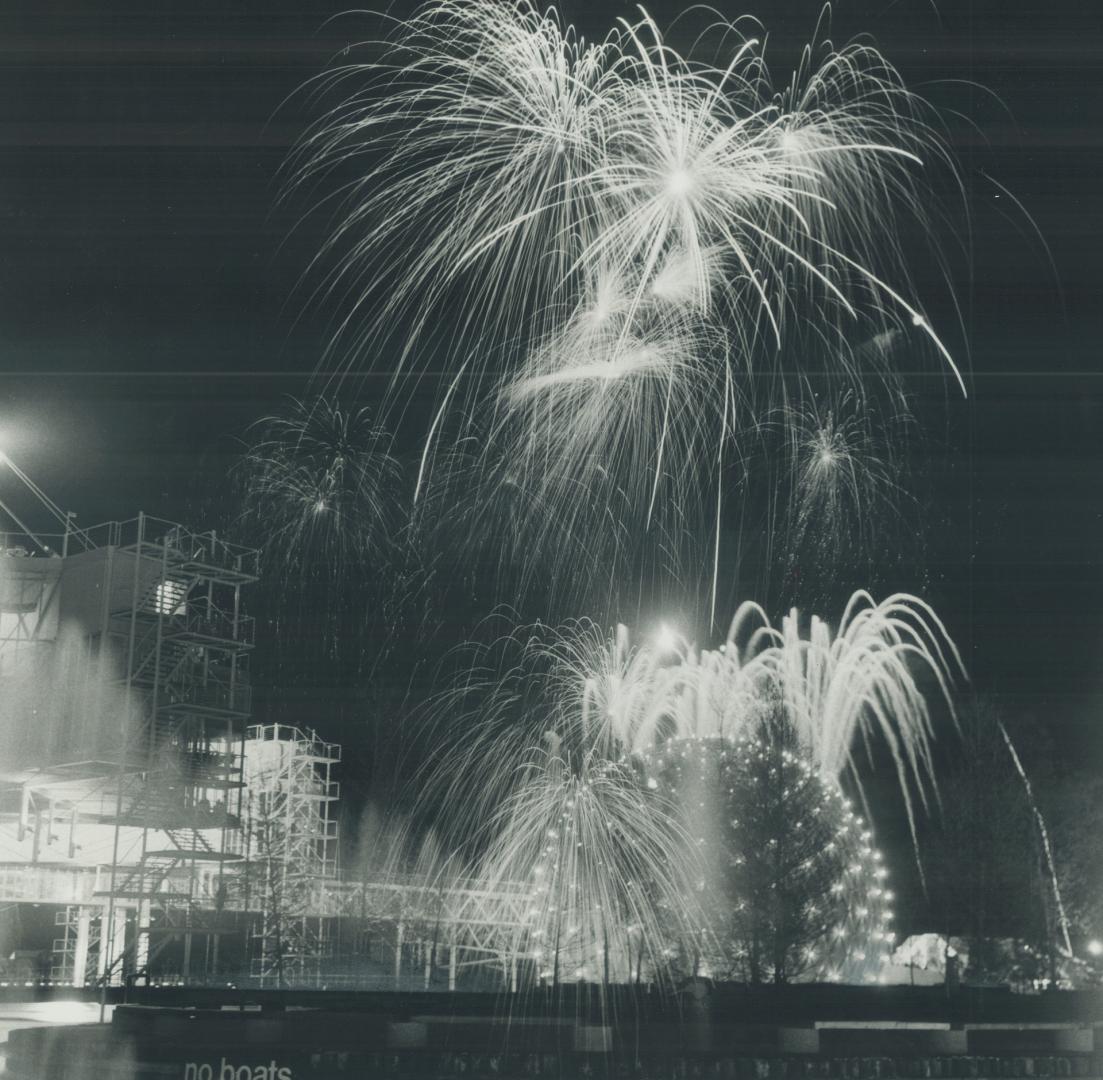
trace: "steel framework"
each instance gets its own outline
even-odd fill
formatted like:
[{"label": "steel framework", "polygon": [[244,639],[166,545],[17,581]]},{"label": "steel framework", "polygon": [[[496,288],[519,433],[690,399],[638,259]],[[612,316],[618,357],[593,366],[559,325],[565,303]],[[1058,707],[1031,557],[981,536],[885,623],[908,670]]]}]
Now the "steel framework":
[{"label": "steel framework", "polygon": [[307,983],[319,980],[327,947],[327,919],[314,900],[315,882],[337,878],[337,822],[330,812],[339,795],[339,785],[332,777],[332,769],[340,760],[340,746],[321,741],[312,730],[285,725],[250,726],[244,756],[244,854],[248,865],[239,885],[247,891],[242,903],[247,911],[259,903],[261,913],[254,926],[252,971],[265,984]]},{"label": "steel framework", "polygon": [[[253,622],[242,610],[242,588],[257,580],[259,552],[222,541],[215,533],[200,533],[141,515],[109,531],[102,592],[110,599],[94,643],[118,659],[124,687],[137,711],[137,723],[127,728],[128,745],[120,755],[116,826],[141,828],[140,856],[129,868],[120,869],[117,846],[107,890],[106,925],[113,926],[115,908],[135,907],[132,974],[142,974],[159,942],[182,936],[184,945],[183,975],[189,975],[195,934],[211,939],[216,963],[219,928],[205,916],[213,874],[215,891],[223,891],[226,862],[239,858],[231,838],[241,820],[241,746],[251,705],[246,666],[253,639]],[[121,976],[131,953],[125,941],[115,944],[111,934],[106,972]],[[125,799],[123,778],[127,762],[139,768],[143,783],[130,800]]]},{"label": "steel framework", "polygon": [[[66,942],[89,920],[107,928],[98,951],[99,974],[110,983],[142,972],[163,941],[182,937],[187,974],[195,934],[213,937],[216,956],[218,929],[205,915],[222,886],[226,865],[242,856],[233,836],[240,827],[242,748],[250,707],[246,660],[253,645],[253,622],[242,610],[242,589],[258,579],[258,551],[141,514],[130,522],[113,522],[87,530],[68,529],[62,537],[5,537],[0,578],[0,673],[9,674],[51,644],[56,651],[62,627],[76,627],[89,664],[111,672],[118,693],[111,752],[89,760],[43,763],[15,778],[20,785],[19,840],[32,830],[31,863],[43,860],[43,846],[53,841],[58,820],[68,823],[70,856],[80,824],[111,827],[111,853],[86,912],[81,909],[64,921]],[[66,943],[59,949],[61,969],[68,970]]]},{"label": "steel framework", "polygon": [[58,535],[34,534],[0,501],[21,532],[0,534],[0,693],[29,669],[30,698],[18,722],[35,727],[34,699],[44,681],[34,663],[60,655],[65,628],[74,628],[82,667],[72,675],[70,736],[79,735],[90,703],[82,699],[106,681],[113,686],[106,743],[60,754],[43,753],[0,775],[0,902],[58,905],[51,979],[69,984],[114,983],[148,974],[157,955],[176,942],[179,979],[200,979],[218,968],[220,938],[250,926],[250,968],[261,983],[317,984],[340,936],[384,929],[392,944],[394,985],[446,966],[450,987],[465,966],[499,967],[506,985],[515,986],[523,935],[524,889],[489,890],[479,882],[430,880],[344,881],[338,875],[335,767],[341,750],[302,728],[285,725],[248,726],[251,705],[247,671],[255,627],[242,608],[242,591],[258,579],[259,552],[146,515],[85,530],[54,506],[8,458],[0,457],[65,527]]}]

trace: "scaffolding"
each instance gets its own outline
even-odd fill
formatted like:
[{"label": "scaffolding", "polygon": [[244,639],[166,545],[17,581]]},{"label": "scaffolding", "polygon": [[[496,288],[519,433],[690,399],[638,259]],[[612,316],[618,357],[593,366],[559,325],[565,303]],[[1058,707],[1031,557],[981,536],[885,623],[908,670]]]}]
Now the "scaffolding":
[{"label": "scaffolding", "polygon": [[521,972],[526,962],[528,911],[531,906],[530,889],[522,883],[500,882],[493,884],[463,876],[423,875],[393,875],[381,880],[323,882],[316,891],[314,909],[335,917],[362,936],[367,932],[385,938],[392,969],[386,980],[395,989],[430,988],[445,974],[448,990],[456,990],[459,974],[474,969],[498,973],[503,988],[516,992]]},{"label": "scaffolding", "polygon": [[[447,965],[449,987],[466,966],[498,967],[506,985],[516,987],[525,891],[456,880],[343,881],[338,872],[337,784],[332,773],[342,753],[305,727],[249,724],[251,704],[247,673],[255,626],[242,609],[242,591],[258,579],[259,551],[147,515],[81,530],[1,453],[0,458],[65,528],[59,535],[32,534],[3,501],[0,505],[20,531],[0,534],[0,679],[9,709],[14,701],[25,729],[37,726],[34,701],[58,680],[71,684],[61,753],[41,752],[19,764],[6,760],[0,786],[0,902],[56,906],[50,979],[75,986],[147,978],[201,982],[219,972],[220,942],[230,933],[248,972],[263,985],[317,985],[333,973],[332,958],[343,931],[350,940],[372,934],[393,939],[394,986]],[[86,746],[79,737],[94,706],[93,689],[110,730],[102,745]],[[42,679],[37,662],[70,654],[76,661],[63,680]],[[18,683],[28,702],[9,692]]]},{"label": "scaffolding", "polygon": [[[212,900],[225,893],[226,865],[241,858],[234,837],[241,821],[243,742],[251,705],[246,662],[254,643],[253,622],[242,610],[242,588],[257,580],[259,552],[225,542],[214,533],[195,533],[177,524],[143,516],[110,529],[106,545],[75,558],[102,564],[104,615],[92,645],[116,657],[134,714],[119,767],[116,815],[116,844],[107,891],[106,925],[113,926],[116,909],[135,910],[132,944],[109,934],[105,971],[110,981],[147,974],[150,960],[172,939],[183,941],[183,978],[191,973],[194,938],[202,936],[212,963],[217,964],[220,920],[209,917]],[[130,867],[119,866],[118,839],[121,826],[141,829],[140,854]],[[128,800],[124,794],[124,775],[136,766],[142,781]]]},{"label": "scaffolding", "polygon": [[330,921],[316,899],[317,882],[337,879],[338,826],[332,810],[340,792],[331,770],[340,760],[340,746],[320,740],[312,730],[287,725],[273,724],[248,728],[244,764],[246,871],[241,884],[250,894],[244,898],[245,910],[260,906],[253,933],[252,972],[263,985],[311,984],[320,981],[329,945],[327,930]]},{"label": "scaffolding", "polygon": [[[228,865],[240,860],[242,746],[251,706],[246,664],[254,642],[253,621],[242,612],[242,588],[257,580],[259,552],[140,513],[135,519],[79,531],[65,515],[66,532],[57,537],[26,533],[0,536],[0,675],[12,676],[42,656],[59,655],[64,634],[77,636],[83,666],[70,693],[81,693],[84,673],[112,674],[110,747],[81,761],[45,761],[5,779],[20,791],[16,844],[29,846],[25,856],[33,866],[55,855],[59,822],[67,831],[69,860],[73,859],[78,831],[93,832],[106,872],[97,875],[95,893],[64,916],[54,967],[80,976],[82,964],[68,959],[70,951],[87,957],[91,936],[86,924],[104,928],[97,953],[98,977],[111,984],[146,972],[150,959],[171,939],[183,940],[185,976],[190,968],[193,937],[204,934],[207,954],[217,956],[218,920],[209,917]],[[100,680],[89,678],[86,693],[103,693]],[[104,830],[110,831],[110,851],[103,851]],[[23,722],[35,723],[34,708]],[[83,732],[68,732],[79,742]]]},{"label": "scaffolding", "polygon": [[98,977],[105,975],[99,960],[107,958],[101,947],[101,936],[103,923],[102,910],[86,905],[67,905],[55,914],[55,926],[60,928],[62,936],[53,940],[50,980],[64,985],[83,986],[88,982],[91,974],[88,965],[95,965]]}]

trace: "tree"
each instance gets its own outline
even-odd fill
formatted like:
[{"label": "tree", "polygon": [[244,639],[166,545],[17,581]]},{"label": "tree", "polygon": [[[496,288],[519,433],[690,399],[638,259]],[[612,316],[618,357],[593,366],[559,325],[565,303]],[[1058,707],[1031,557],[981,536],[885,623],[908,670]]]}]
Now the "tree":
[{"label": "tree", "polygon": [[782,714],[777,709],[758,739],[744,742],[709,739],[669,743],[658,766],[660,792],[678,803],[685,830],[702,852],[702,874],[697,886],[710,926],[707,944],[689,943],[681,948],[696,974],[704,967],[714,975],[760,983],[820,979],[851,980],[868,978],[891,945],[890,897],[868,827],[850,806],[836,783],[820,776],[803,753]]},{"label": "tree", "polygon": [[820,809],[830,804],[818,778],[783,745],[775,741],[763,744],[746,759],[730,801],[732,850],[728,870],[728,895],[735,900],[730,918],[727,951],[751,982],[790,982],[817,967],[817,952],[843,915],[832,895],[833,886],[842,883],[845,872],[842,849],[832,845],[838,823]]},{"label": "tree", "polygon": [[[949,766],[941,771],[938,784],[940,809],[923,846],[923,859],[933,920],[941,934],[965,938],[969,944],[969,978],[1003,981],[1037,978],[1045,973],[1042,960],[1054,938],[1053,891],[1033,805],[1001,730],[1001,716],[990,702],[977,701],[960,713],[961,741]],[[1021,759],[1035,784],[1049,789],[1046,749],[1015,733]]]},{"label": "tree", "polygon": [[1058,781],[1042,793],[1043,811],[1049,824],[1059,887],[1075,946],[1084,941],[1103,937],[1103,851],[1099,842],[1103,832],[1103,777],[1072,771],[1060,777]]}]

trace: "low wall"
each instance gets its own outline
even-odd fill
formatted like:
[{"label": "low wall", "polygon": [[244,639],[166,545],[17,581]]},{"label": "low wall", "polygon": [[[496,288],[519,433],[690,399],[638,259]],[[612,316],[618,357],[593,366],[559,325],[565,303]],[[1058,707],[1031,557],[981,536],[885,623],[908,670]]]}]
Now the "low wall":
[{"label": "low wall", "polygon": [[[1077,1078],[1103,1080],[1103,1054],[1094,1051],[1093,1028],[1083,1026],[936,1028],[911,1027],[880,1028],[644,1022],[627,1018],[615,1026],[559,1017],[515,1018],[423,1014],[398,1016],[386,1012],[191,1010],[174,1010],[125,1006],[116,1009],[111,1025],[13,1031],[8,1041],[9,1080],[324,1080],[331,1078],[398,1076],[413,1080],[541,1078],[545,1080],[691,1080],[1011,1080],[1015,1078]],[[1043,1034],[1035,1049],[1022,1049]]]},{"label": "low wall", "polygon": [[406,1017],[421,1013],[525,1017],[565,1015],[600,1023],[607,1017],[643,1017],[655,1022],[679,1021],[691,997],[693,1010],[706,1012],[715,1024],[805,1025],[820,1022],[918,1022],[959,1027],[969,1024],[1103,1023],[1103,994],[1099,991],[1062,991],[1033,995],[1016,994],[1004,989],[964,987],[949,995],[943,987],[883,987],[807,984],[780,986],[712,985],[704,997],[660,991],[657,987],[612,985],[608,987],[567,984],[556,988],[530,988],[517,994],[460,991],[444,993],[338,990],[177,987],[141,988],[111,999],[118,1003],[197,1008],[218,1008],[228,1004],[255,1004],[266,1008],[296,1006],[337,1011],[379,1012]]}]

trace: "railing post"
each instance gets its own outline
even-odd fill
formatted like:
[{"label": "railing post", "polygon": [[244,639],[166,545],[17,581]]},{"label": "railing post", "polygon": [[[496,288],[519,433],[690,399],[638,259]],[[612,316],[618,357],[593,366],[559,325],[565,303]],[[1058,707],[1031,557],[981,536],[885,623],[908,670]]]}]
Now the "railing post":
[{"label": "railing post", "polygon": [[90,936],[91,908],[81,905],[77,910],[77,928],[73,961],[73,985],[78,988],[83,987],[87,976],[87,966]]},{"label": "railing post", "polygon": [[[121,733],[116,789],[115,821],[113,835],[110,887],[105,920],[106,926],[101,935],[101,958],[105,951],[112,954],[110,963],[114,961],[113,951],[117,918],[120,909],[115,905],[115,894],[118,880],[121,822],[128,744],[133,724],[132,688],[142,543],[144,536],[144,514],[139,512],[137,523],[137,540],[133,554],[134,562],[129,628],[123,716],[124,727]],[[106,1011],[106,997],[107,977],[106,973],[101,981],[100,1022],[104,1022]],[[106,591],[110,589],[111,579],[109,575]]]},{"label": "railing post", "polygon": [[29,813],[31,794],[29,784],[23,783],[21,793],[21,799],[19,821],[17,835],[18,841],[22,842],[25,838],[29,823]]}]

